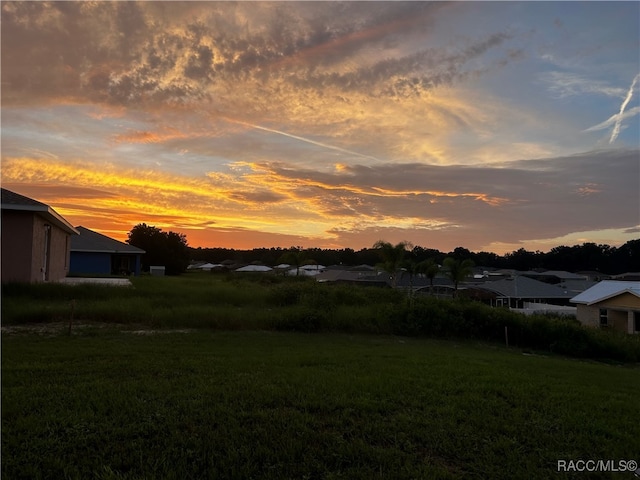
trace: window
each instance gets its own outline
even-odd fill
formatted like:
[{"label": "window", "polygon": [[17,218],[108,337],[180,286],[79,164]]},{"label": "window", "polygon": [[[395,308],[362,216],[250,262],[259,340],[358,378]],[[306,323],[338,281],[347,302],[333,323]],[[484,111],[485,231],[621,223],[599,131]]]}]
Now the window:
[{"label": "window", "polygon": [[636,311],[634,311],[634,332],[636,333],[640,333],[640,312]]},{"label": "window", "polygon": [[607,309],[600,309],[599,311],[600,327],[604,327],[608,326],[608,313]]}]

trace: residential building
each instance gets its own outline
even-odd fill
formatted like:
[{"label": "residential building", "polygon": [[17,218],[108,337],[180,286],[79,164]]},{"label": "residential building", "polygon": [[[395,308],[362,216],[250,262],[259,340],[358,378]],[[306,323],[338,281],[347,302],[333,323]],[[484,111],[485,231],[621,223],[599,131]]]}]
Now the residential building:
[{"label": "residential building", "polygon": [[1,268],[2,282],[40,282],[57,281],[65,278],[69,270],[71,239],[80,233],[70,223],[49,206],[41,202],[2,188],[1,193],[2,234],[1,239]]},{"label": "residential building", "polygon": [[640,333],[640,281],[626,281],[606,280],[600,282],[571,299],[577,306],[577,319],[585,325],[600,328],[608,328],[634,334]]},{"label": "residential building", "polygon": [[96,275],[100,276],[121,275],[139,275],[141,268],[141,258],[145,251],[134,246],[119,241],[79,225],[76,229],[80,234],[71,240],[69,275]]}]

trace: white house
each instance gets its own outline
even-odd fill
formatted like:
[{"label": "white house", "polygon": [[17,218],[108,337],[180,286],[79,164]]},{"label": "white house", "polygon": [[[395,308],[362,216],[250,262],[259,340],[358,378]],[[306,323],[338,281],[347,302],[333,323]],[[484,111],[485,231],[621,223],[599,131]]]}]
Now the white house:
[{"label": "white house", "polygon": [[600,282],[571,299],[571,302],[577,304],[577,319],[585,325],[602,328],[609,328],[633,334],[640,334],[640,281],[626,281],[606,280]]}]

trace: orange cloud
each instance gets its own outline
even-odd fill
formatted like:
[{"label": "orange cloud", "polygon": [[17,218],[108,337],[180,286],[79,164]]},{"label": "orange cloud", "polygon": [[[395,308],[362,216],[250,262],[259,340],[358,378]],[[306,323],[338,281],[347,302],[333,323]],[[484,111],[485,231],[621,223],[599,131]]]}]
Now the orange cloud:
[{"label": "orange cloud", "polygon": [[[296,233],[297,237],[328,238],[335,236],[329,231],[338,224],[350,228],[375,224],[424,228],[447,224],[440,219],[429,220],[412,216],[382,215],[373,209],[368,216],[362,208],[341,210],[332,207],[325,197],[327,192],[335,192],[335,200],[347,205],[356,197],[376,197],[381,198],[408,195],[413,192],[358,187],[354,185],[335,186],[326,182],[297,178],[266,165],[254,164],[234,165],[230,173],[213,172],[203,179],[121,167],[112,164],[102,165],[98,168],[93,164],[26,158],[6,158],[2,165],[3,183],[33,188],[32,197],[44,199],[73,223],[93,228],[99,225],[110,233],[119,232],[122,239],[133,225],[142,222],[151,223],[161,228],[167,228],[211,232],[229,228],[255,232],[260,231],[276,235]],[[46,199],[38,192],[48,192]]]}]

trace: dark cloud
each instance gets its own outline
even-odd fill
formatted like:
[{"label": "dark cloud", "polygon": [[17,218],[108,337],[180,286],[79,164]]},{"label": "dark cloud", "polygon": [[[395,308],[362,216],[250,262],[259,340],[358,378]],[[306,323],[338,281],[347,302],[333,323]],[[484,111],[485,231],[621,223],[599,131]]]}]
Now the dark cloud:
[{"label": "dark cloud", "polygon": [[639,150],[615,150],[590,152],[569,157],[513,162],[507,165],[487,167],[471,166],[438,166],[415,164],[346,167],[339,173],[323,173],[310,170],[299,170],[287,165],[266,165],[280,180],[299,186],[295,191],[300,199],[314,199],[324,215],[340,217],[345,216],[371,220],[389,218],[413,218],[418,223],[448,225],[457,232],[474,233],[477,245],[500,238],[503,242],[515,242],[529,239],[558,237],[572,232],[627,227],[637,224],[640,214],[637,183],[640,173]]},{"label": "dark cloud", "polygon": [[263,203],[275,203],[282,202],[288,198],[285,196],[271,191],[265,190],[266,191],[252,192],[231,192],[228,196],[232,199],[241,202],[262,204]]},{"label": "dark cloud", "polygon": [[116,194],[99,189],[84,187],[72,187],[41,184],[7,183],[3,182],[2,187],[12,191],[20,191],[22,194],[31,198],[37,198],[42,202],[47,203],[53,199],[67,198],[69,199],[76,198],[89,200],[99,198],[117,198]]}]

